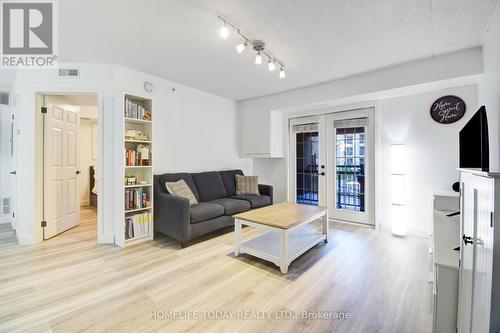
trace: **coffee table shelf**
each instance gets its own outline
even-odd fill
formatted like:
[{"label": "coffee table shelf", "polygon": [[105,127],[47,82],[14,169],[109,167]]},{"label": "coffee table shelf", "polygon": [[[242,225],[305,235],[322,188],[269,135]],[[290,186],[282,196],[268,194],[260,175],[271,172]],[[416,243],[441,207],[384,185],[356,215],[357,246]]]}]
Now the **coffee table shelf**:
[{"label": "coffee table shelf", "polygon": [[[290,263],[311,248],[320,242],[328,242],[328,235],[329,231],[328,222],[328,209],[324,207],[312,206],[285,202],[234,215],[235,223],[235,255],[237,256],[241,253],[246,253],[271,262],[279,266],[282,274],[287,274]],[[265,233],[250,240],[242,242],[242,226],[245,225],[259,229],[264,230]],[[321,233],[309,224],[319,219],[323,220]]]},{"label": "coffee table shelf", "polygon": [[[261,235],[242,243],[240,247],[240,252],[245,253],[259,257],[268,257],[265,260],[272,262],[278,266],[280,266],[280,236],[278,232],[272,231],[268,231]],[[325,240],[325,236],[310,224],[296,229],[292,231],[288,234],[288,247],[287,252],[288,264],[313,247],[320,242]]]}]

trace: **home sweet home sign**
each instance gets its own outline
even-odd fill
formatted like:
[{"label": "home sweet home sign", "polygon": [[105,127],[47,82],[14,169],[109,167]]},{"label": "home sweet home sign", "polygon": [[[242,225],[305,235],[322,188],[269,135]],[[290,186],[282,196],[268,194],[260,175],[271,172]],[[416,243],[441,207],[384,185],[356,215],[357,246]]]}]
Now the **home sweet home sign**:
[{"label": "home sweet home sign", "polygon": [[430,114],[433,119],[437,122],[443,124],[450,124],[455,122],[461,119],[464,115],[466,110],[466,106],[464,101],[460,98],[456,96],[450,95],[449,95],[438,98],[432,105],[430,109]]}]

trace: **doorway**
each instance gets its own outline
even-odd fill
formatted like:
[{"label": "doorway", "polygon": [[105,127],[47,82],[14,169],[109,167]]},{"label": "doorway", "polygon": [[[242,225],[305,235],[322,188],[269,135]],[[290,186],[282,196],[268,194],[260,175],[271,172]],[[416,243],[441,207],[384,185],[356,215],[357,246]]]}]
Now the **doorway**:
[{"label": "doorway", "polygon": [[374,151],[373,108],[336,112],[315,116],[290,119],[290,198],[295,202],[305,204],[327,206],[331,218],[336,220],[370,225],[374,225],[374,209],[375,205],[374,190]]},{"label": "doorway", "polygon": [[41,186],[42,230],[43,240],[47,240],[79,225],[82,219],[86,220],[86,225],[93,222],[97,231],[97,201],[100,174],[98,156],[98,99],[96,94],[40,94],[39,98],[42,120],[41,141],[41,161],[42,169],[41,176],[42,182]]}]

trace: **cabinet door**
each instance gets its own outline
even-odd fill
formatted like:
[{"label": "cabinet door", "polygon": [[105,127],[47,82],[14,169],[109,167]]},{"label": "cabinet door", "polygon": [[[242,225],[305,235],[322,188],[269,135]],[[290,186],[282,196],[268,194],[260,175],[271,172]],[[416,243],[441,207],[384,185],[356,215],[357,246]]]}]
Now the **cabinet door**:
[{"label": "cabinet door", "polygon": [[489,332],[491,298],[492,276],[493,244],[493,229],[491,223],[493,204],[493,179],[476,176],[477,180],[475,183],[476,193],[476,200],[474,213],[475,217],[474,256],[473,286],[472,299],[472,307],[471,332]]},{"label": "cabinet door", "polygon": [[491,216],[493,208],[493,179],[476,175],[462,173],[462,231],[460,280],[458,332],[462,333],[469,332],[480,333],[489,331],[491,298],[493,237],[493,229],[491,225]]},{"label": "cabinet door", "polygon": [[[469,244],[465,245],[462,239],[461,245],[460,254],[459,296],[458,322],[457,324],[459,333],[469,333],[471,328],[472,296],[473,274],[474,257],[473,254],[473,246]],[[461,175],[462,179],[461,188],[462,192],[461,199],[461,205],[462,209],[461,214],[461,236],[466,235],[473,237],[474,232],[474,228],[475,192],[473,185],[466,179],[471,175]]]}]

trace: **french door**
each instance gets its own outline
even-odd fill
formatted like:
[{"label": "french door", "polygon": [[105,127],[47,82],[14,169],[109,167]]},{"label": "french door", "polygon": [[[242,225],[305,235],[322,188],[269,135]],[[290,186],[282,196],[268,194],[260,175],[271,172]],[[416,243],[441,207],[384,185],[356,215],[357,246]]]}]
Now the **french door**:
[{"label": "french door", "polygon": [[339,112],[316,116],[291,119],[290,124],[290,190],[290,201],[305,204],[327,206],[332,219],[374,225],[374,157],[373,148],[374,134],[372,120],[373,109],[362,109],[351,111]]},{"label": "french door", "polygon": [[374,158],[373,149],[374,133],[370,119],[372,109],[357,110],[334,113],[327,115],[328,141],[328,205],[331,218],[346,221],[374,225]]},{"label": "french door", "polygon": [[292,177],[291,182],[291,201],[303,204],[314,205],[326,205],[326,153],[326,134],[324,130],[324,116],[308,117],[293,119],[290,122],[290,152],[292,157],[291,172]]}]

